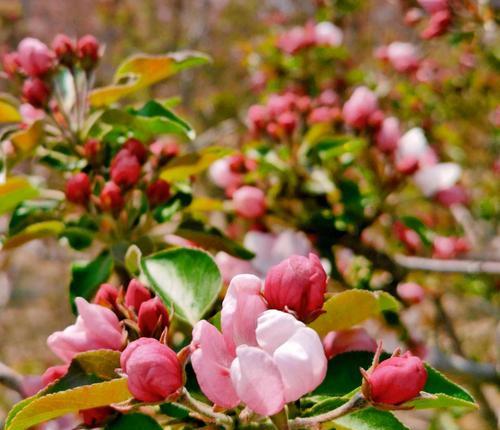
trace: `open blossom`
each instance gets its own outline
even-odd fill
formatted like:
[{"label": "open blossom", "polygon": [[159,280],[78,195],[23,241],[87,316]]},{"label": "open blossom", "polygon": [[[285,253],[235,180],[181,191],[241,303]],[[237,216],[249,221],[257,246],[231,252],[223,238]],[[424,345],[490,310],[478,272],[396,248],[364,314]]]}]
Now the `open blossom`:
[{"label": "open blossom", "polygon": [[315,319],[320,313],[323,306],[328,277],[318,257],[312,253],[307,257],[294,255],[283,261],[269,270],[265,281],[264,296],[270,308],[286,311],[291,311],[296,315],[298,319],[309,322]]},{"label": "open blossom", "polygon": [[75,300],[79,315],[76,320],[75,324],[69,326],[65,329],[54,333],[48,337],[47,342],[50,349],[65,362],[69,362],[77,354],[85,351],[103,349],[120,350],[122,346],[123,342],[122,328],[116,315],[108,308],[95,304],[91,304],[81,297],[77,297]]},{"label": "open blossom", "polygon": [[54,54],[44,43],[37,39],[33,38],[25,38],[19,43],[18,50],[18,61],[21,67],[26,74],[32,77],[38,77],[44,75],[52,68],[54,60]]},{"label": "open blossom", "polygon": [[135,398],[141,401],[148,402],[156,402],[164,400],[168,397],[176,393],[183,385],[182,369],[176,354],[172,349],[156,340],[149,338],[141,338],[128,345],[121,355],[120,362],[122,368],[128,378],[128,388]]},{"label": "open blossom", "polygon": [[265,416],[272,415],[282,410],[286,403],[296,400],[317,387],[325,377],[327,362],[321,342],[316,332],[309,328],[289,314],[275,310],[268,310],[261,294],[261,280],[251,275],[240,275],[233,279],[224,300],[221,316],[222,333],[206,321],[199,322],[193,330],[192,353],[191,359],[198,381],[203,392],[216,405],[226,408],[233,408],[242,402],[253,411]]},{"label": "open blossom", "polygon": [[414,70],[418,67],[419,63],[420,57],[417,47],[411,43],[401,42],[393,42],[387,46],[386,54],[389,61],[396,71],[401,72],[408,72]]},{"label": "open blossom", "polygon": [[340,354],[355,351],[364,351],[375,352],[377,348],[377,344],[374,339],[369,336],[365,329],[361,328],[354,328],[350,329],[338,331],[333,331],[328,333],[323,340],[324,347],[327,358],[330,359]]},{"label": "open blossom", "polygon": [[413,176],[416,184],[421,190],[425,196],[432,196],[439,192],[450,188],[459,180],[462,171],[459,165],[455,163],[448,162],[446,163],[441,163],[421,169]]},{"label": "open blossom", "polygon": [[371,115],[377,111],[378,107],[377,99],[374,93],[366,87],[362,86],[356,88],[351,96],[343,106],[342,113],[345,123],[353,127],[360,128],[365,127],[369,123]]}]

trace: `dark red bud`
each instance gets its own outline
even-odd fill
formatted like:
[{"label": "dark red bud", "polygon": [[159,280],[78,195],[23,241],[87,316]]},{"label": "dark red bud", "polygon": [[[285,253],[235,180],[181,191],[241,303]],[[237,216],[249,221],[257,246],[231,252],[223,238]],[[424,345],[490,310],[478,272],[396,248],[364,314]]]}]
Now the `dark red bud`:
[{"label": "dark red bud", "polygon": [[91,193],[91,185],[90,180],[87,174],[81,172],[68,179],[66,186],[66,196],[69,201],[75,203],[75,204],[86,205],[90,197]]},{"label": "dark red bud", "polygon": [[146,192],[149,202],[151,206],[156,206],[161,204],[167,201],[170,197],[170,185],[165,180],[159,179],[149,185]]},{"label": "dark red bud", "polygon": [[24,99],[30,104],[36,108],[44,108],[48,103],[50,95],[50,89],[41,79],[37,78],[29,78],[23,83],[22,94]]},{"label": "dark red bud", "polygon": [[111,211],[115,212],[121,210],[124,205],[124,201],[120,187],[113,182],[109,182],[104,185],[99,197],[101,209],[105,211]]}]

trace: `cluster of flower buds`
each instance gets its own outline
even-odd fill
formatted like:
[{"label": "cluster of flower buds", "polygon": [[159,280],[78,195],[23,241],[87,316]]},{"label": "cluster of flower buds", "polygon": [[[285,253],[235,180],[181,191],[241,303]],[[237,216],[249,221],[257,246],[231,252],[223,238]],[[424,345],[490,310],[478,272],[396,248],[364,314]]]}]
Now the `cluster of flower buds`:
[{"label": "cluster of flower buds", "polygon": [[36,109],[46,109],[49,105],[52,93],[51,75],[61,66],[72,68],[77,66],[86,71],[92,70],[97,64],[101,54],[100,44],[94,36],[88,35],[82,37],[76,41],[63,34],[58,34],[52,42],[52,49],[36,38],[25,38],[19,43],[17,51],[6,53],[3,58],[3,70],[12,79],[22,83],[22,95],[24,100]]},{"label": "cluster of flower buds", "polygon": [[214,184],[223,189],[228,197],[231,197],[236,190],[243,185],[245,176],[246,174],[255,170],[257,166],[255,161],[241,154],[235,154],[218,160],[211,165],[209,171],[209,175]]},{"label": "cluster of flower buds", "polygon": [[343,37],[343,31],[330,22],[325,21],[320,23],[308,22],[305,26],[301,27],[298,26],[283,34],[277,39],[277,47],[282,51],[290,55],[294,55],[307,48],[318,46],[336,47],[341,45]]},{"label": "cluster of flower buds", "polygon": [[[164,162],[158,158],[166,158],[161,150],[157,156],[140,141],[134,138],[129,138],[110,161],[109,169],[102,165],[105,152],[102,142],[96,139],[88,139],[81,148],[82,155],[86,158],[89,164],[93,169],[91,174],[80,172],[69,178],[66,184],[66,196],[69,201],[75,204],[85,206],[94,201],[97,207],[106,212],[111,212],[115,214],[122,210],[126,202],[126,196],[129,191],[138,187],[143,187],[151,207],[155,207],[164,203],[170,198],[171,192],[169,183],[161,179],[149,180],[145,174],[144,166],[148,162],[155,165]],[[93,192],[99,192],[98,196],[93,199]],[[105,176],[109,179],[102,185]]]}]

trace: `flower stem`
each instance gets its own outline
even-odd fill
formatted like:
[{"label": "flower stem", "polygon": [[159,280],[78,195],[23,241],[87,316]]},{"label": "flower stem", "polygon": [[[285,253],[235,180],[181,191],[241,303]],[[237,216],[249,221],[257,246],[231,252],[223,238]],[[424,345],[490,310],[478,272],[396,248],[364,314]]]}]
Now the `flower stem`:
[{"label": "flower stem", "polygon": [[214,412],[212,408],[208,405],[203,402],[199,401],[192,397],[186,389],[184,389],[182,395],[176,402],[180,403],[184,405],[193,411],[206,417],[212,422],[216,422],[217,424],[222,426],[228,430],[232,429],[234,426],[233,419],[227,415],[222,413]]},{"label": "flower stem", "polygon": [[289,429],[291,430],[305,428],[317,427],[318,424],[330,421],[345,415],[367,407],[368,403],[364,397],[359,392],[348,401],[348,402],[337,408],[328,412],[318,415],[310,417],[298,418],[289,421]]}]

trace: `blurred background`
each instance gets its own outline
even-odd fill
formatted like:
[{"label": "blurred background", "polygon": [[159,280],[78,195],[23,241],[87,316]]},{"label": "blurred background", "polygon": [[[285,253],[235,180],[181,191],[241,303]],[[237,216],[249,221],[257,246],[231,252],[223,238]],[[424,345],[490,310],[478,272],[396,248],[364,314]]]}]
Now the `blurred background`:
[{"label": "blurred background", "polygon": [[[160,53],[182,49],[195,49],[209,54],[213,59],[212,65],[186,72],[165,84],[157,85],[151,90],[156,97],[179,95],[182,99],[180,110],[193,124],[202,139],[224,139],[230,144],[238,138],[246,108],[258,99],[252,91],[248,69],[249,55],[253,46],[270,33],[270,29],[304,22],[314,15],[316,2],[304,0],[79,0],[0,0],[0,54],[14,48],[23,37],[34,36],[47,43],[59,32],[77,37],[91,32],[106,46],[106,53],[97,73],[98,84],[108,82],[120,60],[135,52]],[[44,343],[49,334],[68,325],[73,320],[66,297],[70,262],[83,256],[50,240],[32,242],[9,253],[0,252],[0,360],[24,374],[38,374],[57,361]],[[485,283],[478,277],[470,278],[432,275],[425,281],[430,284],[444,282],[463,285],[467,281],[471,299],[466,303],[451,296],[446,304],[469,357],[492,363],[497,361],[499,344],[496,334],[500,315],[494,302],[483,297],[492,298],[491,282]],[[393,40],[411,40],[414,35],[402,22],[402,2],[386,0],[364,1],[362,12],[341,16],[347,47],[355,44],[357,58],[368,63],[376,61],[372,54],[376,47]],[[478,131],[465,147],[464,157],[471,165],[478,161],[488,163],[489,152],[485,151],[484,136]],[[458,428],[477,430],[487,428],[476,411],[460,418]],[[17,398],[14,393],[0,386],[0,423]],[[433,429],[426,414],[405,415],[405,420],[412,429]],[[500,405],[497,387],[487,387],[486,395],[494,410]],[[428,47],[438,56],[446,53],[446,44],[435,42]],[[488,198],[498,202],[499,196],[494,192]],[[456,425],[451,423],[438,428],[454,429]],[[425,308],[419,318],[426,319]]]}]

